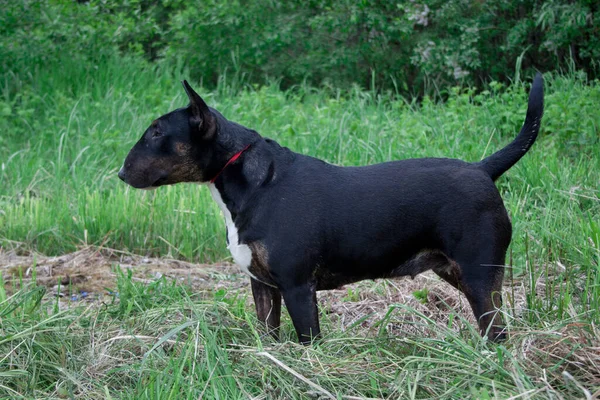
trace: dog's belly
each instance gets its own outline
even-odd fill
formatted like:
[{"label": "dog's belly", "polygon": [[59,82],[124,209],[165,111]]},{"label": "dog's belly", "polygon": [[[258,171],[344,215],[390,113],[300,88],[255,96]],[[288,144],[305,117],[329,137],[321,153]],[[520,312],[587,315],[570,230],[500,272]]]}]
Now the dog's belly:
[{"label": "dog's belly", "polygon": [[383,261],[378,265],[376,259],[369,263],[364,264],[348,263],[353,265],[344,272],[339,268],[317,268],[315,274],[317,281],[317,290],[328,290],[338,288],[343,285],[369,279],[394,278],[408,276],[414,277],[421,273],[431,269],[437,273],[453,273],[458,270],[458,265],[444,253],[438,250],[432,249],[422,249],[404,261],[399,260],[395,263],[388,260]]}]

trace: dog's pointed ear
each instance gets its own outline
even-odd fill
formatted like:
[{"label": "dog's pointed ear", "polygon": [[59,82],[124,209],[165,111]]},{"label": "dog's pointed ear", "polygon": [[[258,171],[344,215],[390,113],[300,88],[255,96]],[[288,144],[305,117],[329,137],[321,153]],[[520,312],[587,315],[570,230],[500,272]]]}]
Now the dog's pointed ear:
[{"label": "dog's pointed ear", "polygon": [[200,135],[198,136],[204,139],[209,139],[213,137],[216,132],[216,121],[214,116],[204,101],[193,89],[185,79],[182,83],[190,102],[188,107],[191,113],[190,122],[190,126]]}]

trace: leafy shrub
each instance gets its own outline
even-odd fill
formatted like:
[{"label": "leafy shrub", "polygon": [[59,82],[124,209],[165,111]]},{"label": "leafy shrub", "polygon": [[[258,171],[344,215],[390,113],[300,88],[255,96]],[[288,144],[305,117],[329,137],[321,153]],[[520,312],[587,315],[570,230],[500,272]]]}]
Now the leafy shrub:
[{"label": "leafy shrub", "polygon": [[505,81],[512,76],[518,61],[525,68],[536,68],[543,71],[569,67],[570,62],[593,77],[598,74],[593,61],[600,56],[600,34],[593,22],[598,10],[594,2],[584,0],[573,2],[562,0],[549,1],[503,0],[495,2],[473,2],[469,0],[430,0],[391,2],[369,1],[330,1],[326,0],[279,2],[274,1],[242,2],[209,2],[197,0],[181,10],[171,22],[164,54],[169,58],[184,57],[194,73],[208,84],[214,84],[224,71],[238,75],[243,72],[251,82],[262,81],[268,76],[281,79],[284,88],[307,79],[313,85],[329,84],[342,88],[356,83],[363,87],[395,88],[402,92],[431,93],[456,84],[478,85],[490,79]]},{"label": "leafy shrub", "polygon": [[388,2],[369,0],[252,1],[180,0],[142,0],[38,1],[26,0],[6,3],[0,18],[0,55],[3,71],[28,71],[66,55],[80,59],[94,60],[115,52],[145,56],[148,60],[187,66],[195,79],[213,88],[224,75],[229,82],[264,83],[270,79],[279,79],[285,88],[307,81],[310,85],[348,88],[355,84],[365,88],[393,89],[403,94],[419,95],[445,92],[447,88],[458,85],[481,86],[482,82],[492,80],[505,82],[513,77],[515,70],[535,68],[544,71],[563,69],[583,69],[590,79],[599,76],[595,60],[600,59],[600,32],[594,23],[598,16],[598,3],[592,0],[501,0],[493,2],[475,2],[468,0],[429,0]]}]

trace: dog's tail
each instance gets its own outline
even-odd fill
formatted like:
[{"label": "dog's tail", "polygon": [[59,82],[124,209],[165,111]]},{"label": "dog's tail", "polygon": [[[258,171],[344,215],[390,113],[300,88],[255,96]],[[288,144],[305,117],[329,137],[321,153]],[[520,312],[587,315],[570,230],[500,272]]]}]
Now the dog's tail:
[{"label": "dog's tail", "polygon": [[479,162],[475,164],[486,172],[494,181],[515,164],[528,151],[535,141],[538,134],[543,113],[544,103],[543,99],[544,95],[543,90],[543,79],[541,74],[537,73],[532,85],[529,96],[528,107],[525,121],[518,136],[506,147]]}]

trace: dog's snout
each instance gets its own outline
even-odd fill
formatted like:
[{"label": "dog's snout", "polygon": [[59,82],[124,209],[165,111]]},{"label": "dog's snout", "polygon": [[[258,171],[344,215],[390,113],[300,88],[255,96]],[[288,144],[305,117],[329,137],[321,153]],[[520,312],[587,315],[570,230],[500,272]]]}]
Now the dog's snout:
[{"label": "dog's snout", "polygon": [[122,179],[120,180],[125,181],[125,177],[124,168],[123,166],[119,171],[118,174],[119,179]]}]

